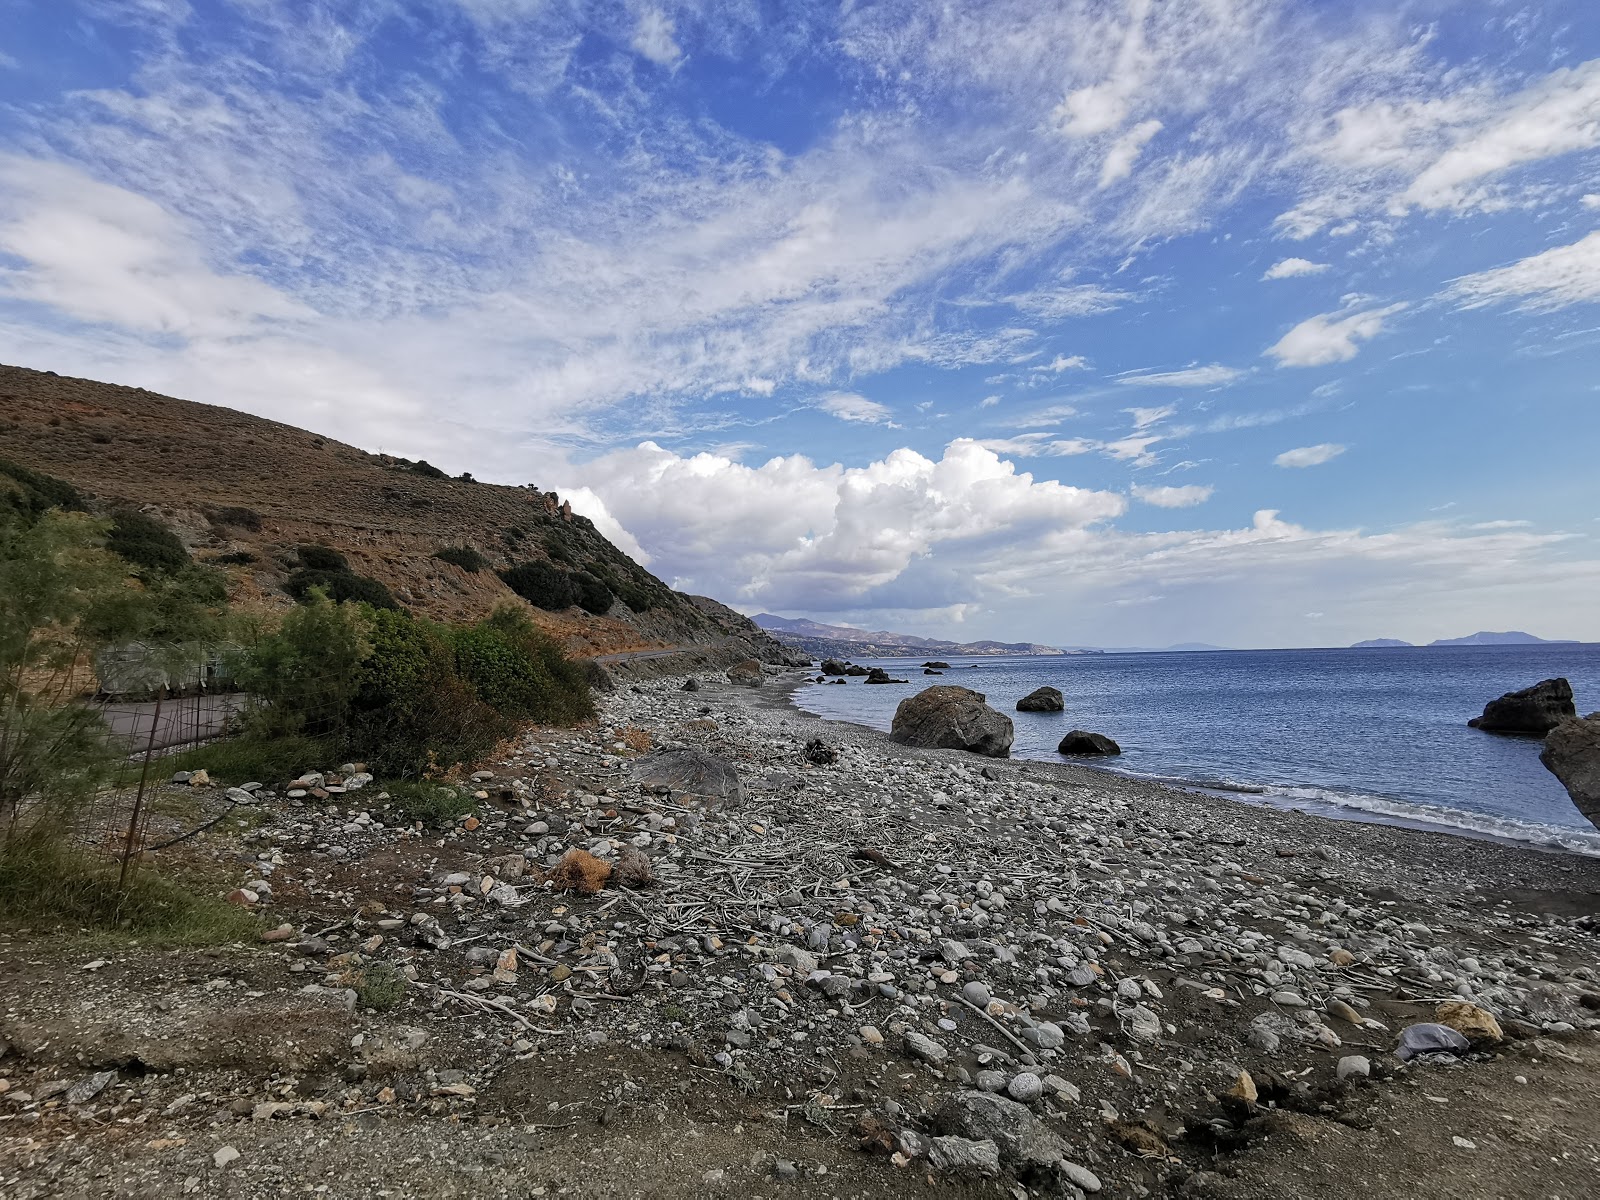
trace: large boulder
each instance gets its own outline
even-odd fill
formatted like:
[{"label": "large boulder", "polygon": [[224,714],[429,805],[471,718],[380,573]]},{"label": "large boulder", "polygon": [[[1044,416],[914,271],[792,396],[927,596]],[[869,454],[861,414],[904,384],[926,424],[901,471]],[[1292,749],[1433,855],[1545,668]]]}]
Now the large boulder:
[{"label": "large boulder", "polygon": [[950,663],[939,660],[930,660],[921,665],[925,668],[934,669],[942,671],[950,669]]},{"label": "large boulder", "polygon": [[820,664],[820,673],[826,676],[844,676],[848,670],[848,664],[836,658],[826,658]]},{"label": "large boulder", "polygon": [[737,772],[731,764],[712,754],[692,748],[677,747],[656,750],[636,760],[632,767],[632,777],[635,782],[648,788],[665,789],[672,793],[737,804],[742,798],[742,786]]},{"label": "large boulder", "polygon": [[846,667],[844,674],[853,677],[861,677],[871,674],[867,668],[855,664],[851,664]]},{"label": "large boulder", "polygon": [[1081,730],[1074,730],[1067,733],[1058,746],[1058,753],[1063,755],[1086,756],[1105,756],[1120,755],[1121,751],[1120,746],[1112,739],[1102,734]]},{"label": "large boulder", "polygon": [[1530,687],[1508,693],[1486,704],[1482,715],[1467,722],[1472,727],[1492,732],[1543,736],[1563,720],[1576,717],[1573,692],[1569,681],[1563,677],[1542,681]]},{"label": "large boulder", "polygon": [[1584,718],[1571,718],[1555,726],[1546,736],[1540,760],[1563,784],[1576,807],[1593,824],[1600,828],[1600,713],[1594,713]]},{"label": "large boulder", "polygon": [[872,668],[864,680],[865,684],[882,684],[907,682],[908,680],[892,678],[886,670],[880,668]]},{"label": "large boulder", "polygon": [[993,757],[1008,757],[1014,737],[1013,725],[1009,718],[989,707],[983,694],[960,686],[936,685],[900,702],[892,722],[891,739],[902,744],[929,749],[956,749]]},{"label": "large boulder", "polygon": [[1023,1177],[1061,1176],[1083,1192],[1100,1192],[1102,1183],[1091,1171],[1069,1159],[1070,1145],[1023,1104],[991,1093],[966,1089],[949,1095],[933,1117],[932,1125],[936,1134],[994,1144],[1003,1165]]},{"label": "large boulder", "polygon": [[1060,690],[1051,686],[1041,686],[1026,696],[1017,701],[1016,710],[1023,712],[1064,712],[1064,697]]},{"label": "large boulder", "polygon": [[761,663],[753,658],[736,664],[727,671],[727,679],[735,685],[754,688],[764,686],[764,675]]}]

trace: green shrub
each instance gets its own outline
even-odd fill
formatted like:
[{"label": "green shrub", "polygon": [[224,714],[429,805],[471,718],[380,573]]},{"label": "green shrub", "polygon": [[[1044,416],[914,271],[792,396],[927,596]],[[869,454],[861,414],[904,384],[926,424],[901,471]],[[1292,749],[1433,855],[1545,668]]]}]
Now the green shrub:
[{"label": "green shrub", "polygon": [[577,602],[584,610],[596,615],[602,615],[610,610],[615,601],[615,596],[606,584],[588,572],[577,572],[571,579]]},{"label": "green shrub", "polygon": [[52,508],[80,512],[88,510],[84,498],[72,485],[63,480],[29,469],[9,460],[0,459],[0,512],[8,508],[30,521]]},{"label": "green shrub", "polygon": [[398,1006],[403,999],[407,989],[407,982],[403,974],[392,964],[385,962],[377,962],[366,965],[359,970],[354,981],[354,989],[361,1006],[380,1012],[387,1012]]},{"label": "green shrub", "polygon": [[429,478],[440,479],[449,478],[446,472],[430,464],[425,460],[419,460],[415,462],[404,461],[404,468],[412,472]]},{"label": "green shrub", "polygon": [[562,563],[573,568],[579,567],[580,563],[559,537],[553,534],[544,539],[543,545],[551,560]]},{"label": "green shrub", "polygon": [[342,748],[329,741],[298,735],[263,736],[259,733],[247,733],[241,736],[226,738],[163,758],[160,769],[167,774],[181,770],[206,770],[214,781],[234,785],[249,782],[277,785],[297,777],[305,771],[318,770],[343,758]]},{"label": "green shrub", "polygon": [[594,709],[582,668],[566,658],[557,644],[537,629],[523,612],[506,606],[484,621],[455,631],[456,668],[482,701],[512,720],[529,720],[545,724],[572,724],[592,716]]},{"label": "green shrub", "polygon": [[435,827],[448,826],[475,811],[476,801],[458,788],[430,781],[392,783],[385,788],[389,796],[388,806],[407,824],[420,822],[425,825]]},{"label": "green shrub", "polygon": [[456,566],[469,573],[479,573],[491,565],[490,560],[473,548],[465,546],[447,546],[436,551],[432,557]]},{"label": "green shrub", "polygon": [[358,605],[335,603],[326,593],[313,587],[303,605],[288,613],[277,631],[260,639],[249,651],[237,674],[240,684],[262,702],[246,724],[250,732],[263,737],[290,735],[342,739],[348,731],[350,705],[361,683],[359,669],[372,650],[368,637],[371,619]]},{"label": "green shrub", "polygon": [[121,509],[113,514],[113,522],[105,547],[133,565],[159,572],[172,573],[180,570],[191,562],[190,554],[179,538],[161,521],[133,509]]},{"label": "green shrub", "polygon": [[347,558],[341,553],[329,547],[321,545],[302,545],[297,548],[297,555],[301,568],[312,571],[339,572],[348,572],[350,568]]},{"label": "green shrub", "polygon": [[570,575],[546,562],[535,561],[516,565],[500,572],[500,577],[512,591],[536,607],[550,611],[562,611],[577,602]]},{"label": "green shrub", "polygon": [[207,560],[211,564],[221,566],[241,566],[253,564],[258,561],[258,556],[250,551],[241,550],[215,556]]},{"label": "green shrub", "polygon": [[377,580],[345,570],[302,569],[291,574],[285,584],[285,592],[303,604],[314,590],[320,590],[336,602],[364,603],[378,609],[398,610],[401,606],[386,586]]}]

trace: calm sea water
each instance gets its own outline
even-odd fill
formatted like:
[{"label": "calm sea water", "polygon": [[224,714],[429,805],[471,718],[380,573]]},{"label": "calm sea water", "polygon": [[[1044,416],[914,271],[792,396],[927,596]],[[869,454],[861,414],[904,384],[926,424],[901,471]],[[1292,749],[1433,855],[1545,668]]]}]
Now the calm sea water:
[{"label": "calm sea water", "polygon": [[[1054,748],[1067,729],[1082,728],[1111,735],[1123,748],[1122,758],[1096,762],[1105,769],[1213,790],[1246,802],[1273,804],[1347,818],[1426,827],[1600,855],[1600,833],[1576,809],[1557,780],[1538,762],[1539,741],[1484,734],[1465,725],[1493,697],[1555,675],[1568,677],[1581,714],[1600,709],[1600,644],[1563,646],[1362,650],[1237,651],[1086,656],[955,659],[943,678],[924,677],[919,659],[861,660],[911,680],[908,685],[804,685],[795,697],[799,706],[818,715],[888,730],[898,701],[931,683],[957,683],[981,692],[1016,724],[1015,757],[1061,761]],[[1015,701],[1044,683],[1062,690],[1067,708],[1063,714],[1015,713]]]}]

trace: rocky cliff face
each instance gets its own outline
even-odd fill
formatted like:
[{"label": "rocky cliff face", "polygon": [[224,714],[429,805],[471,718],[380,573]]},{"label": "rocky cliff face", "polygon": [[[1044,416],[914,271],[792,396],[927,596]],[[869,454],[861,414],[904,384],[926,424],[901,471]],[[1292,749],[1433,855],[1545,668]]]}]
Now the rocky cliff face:
[{"label": "rocky cliff face", "polygon": [[[573,606],[554,611],[532,607],[534,619],[578,655],[587,657],[686,647],[723,664],[753,657],[779,664],[791,653],[744,617],[721,604],[676,593],[622,553],[553,492],[451,478],[425,464],[371,453],[274,421],[131,388],[0,365],[0,457],[67,480],[107,509],[129,505],[157,516],[176,529],[197,558],[227,567],[236,603],[266,607],[290,604],[283,590],[302,545],[329,546],[347,557],[352,570],[383,582],[409,609],[441,620],[463,620],[485,615],[501,603],[523,603],[496,572],[531,562],[565,577],[603,580],[615,601],[599,614]],[[473,549],[483,560],[476,571],[434,557],[446,547]]]}]

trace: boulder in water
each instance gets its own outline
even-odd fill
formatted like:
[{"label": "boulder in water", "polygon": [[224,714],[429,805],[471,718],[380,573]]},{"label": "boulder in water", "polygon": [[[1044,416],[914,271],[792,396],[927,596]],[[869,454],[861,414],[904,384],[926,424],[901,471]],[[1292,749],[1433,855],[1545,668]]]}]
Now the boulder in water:
[{"label": "boulder in water", "polygon": [[1064,712],[1064,699],[1061,690],[1051,686],[1041,686],[1017,702],[1016,709],[1022,712]]},{"label": "boulder in water", "polygon": [[1577,808],[1590,822],[1600,829],[1600,713],[1594,713],[1584,718],[1571,718],[1555,726],[1546,737],[1539,759],[1562,783]]},{"label": "boulder in water", "polygon": [[892,678],[883,668],[872,668],[863,682],[870,684],[904,683],[908,680]]},{"label": "boulder in water", "polygon": [[844,674],[853,677],[861,677],[871,674],[867,668],[855,664],[851,664],[846,667]]},{"label": "boulder in water", "polygon": [[826,658],[822,662],[819,669],[824,676],[842,676],[848,673],[848,664],[836,658]]},{"label": "boulder in water", "polygon": [[963,687],[948,685],[936,685],[900,702],[892,723],[891,739],[900,744],[933,749],[956,749],[993,757],[1008,757],[1015,736],[1011,720],[988,706],[984,694]]},{"label": "boulder in water", "polygon": [[940,670],[940,671],[950,669],[950,663],[937,660],[930,660],[921,665],[925,668]]},{"label": "boulder in water", "polygon": [[1563,720],[1576,717],[1572,687],[1567,679],[1558,677],[1541,681],[1530,687],[1508,693],[1486,704],[1482,715],[1467,722],[1470,726],[1490,732],[1543,736]]},{"label": "boulder in water", "polygon": [[643,786],[667,790],[672,793],[734,803],[742,801],[742,786],[737,772],[731,764],[712,754],[697,749],[680,747],[656,750],[636,760],[632,767],[633,780]]},{"label": "boulder in water", "polygon": [[1058,753],[1065,755],[1084,756],[1105,756],[1120,755],[1121,751],[1120,747],[1113,739],[1098,733],[1081,730],[1074,730],[1067,733],[1058,746]]}]

